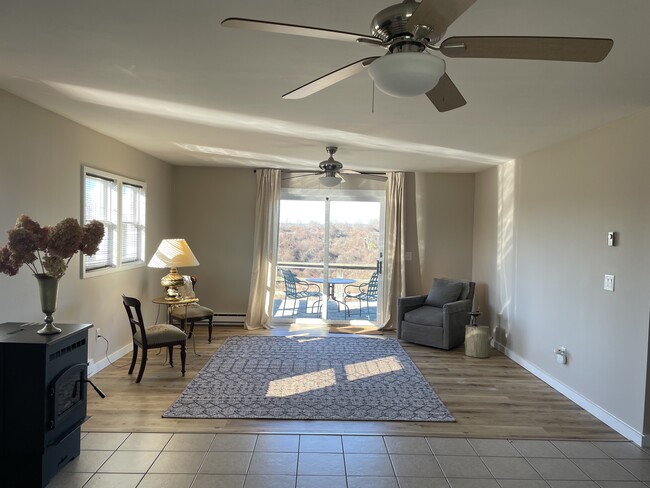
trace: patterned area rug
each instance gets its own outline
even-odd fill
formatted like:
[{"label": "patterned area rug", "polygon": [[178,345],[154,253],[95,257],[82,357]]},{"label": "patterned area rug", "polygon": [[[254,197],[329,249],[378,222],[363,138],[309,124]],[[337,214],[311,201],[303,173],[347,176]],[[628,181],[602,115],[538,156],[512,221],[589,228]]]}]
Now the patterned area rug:
[{"label": "patterned area rug", "polygon": [[329,326],[329,333],[353,334],[374,335],[383,335],[383,331],[370,326],[339,325],[337,326]]},{"label": "patterned area rug", "polygon": [[162,416],[169,418],[224,418],[340,420],[433,421],[455,421],[443,403],[405,352],[397,340],[391,337],[379,336],[321,337],[295,336],[277,337],[230,337],[214,355]]}]

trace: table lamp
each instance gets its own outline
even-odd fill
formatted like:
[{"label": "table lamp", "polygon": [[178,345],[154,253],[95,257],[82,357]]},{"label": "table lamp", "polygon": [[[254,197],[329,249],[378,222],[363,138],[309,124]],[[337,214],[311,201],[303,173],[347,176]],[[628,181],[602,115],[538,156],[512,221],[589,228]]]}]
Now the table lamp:
[{"label": "table lamp", "polygon": [[161,284],[166,290],[165,300],[178,300],[179,296],[178,287],[183,285],[184,281],[182,276],[178,273],[177,268],[184,267],[198,266],[199,262],[184,239],[163,239],[159,245],[157,250],[148,264],[148,267],[157,268],[170,268],[169,274],[165,275],[161,280]]}]

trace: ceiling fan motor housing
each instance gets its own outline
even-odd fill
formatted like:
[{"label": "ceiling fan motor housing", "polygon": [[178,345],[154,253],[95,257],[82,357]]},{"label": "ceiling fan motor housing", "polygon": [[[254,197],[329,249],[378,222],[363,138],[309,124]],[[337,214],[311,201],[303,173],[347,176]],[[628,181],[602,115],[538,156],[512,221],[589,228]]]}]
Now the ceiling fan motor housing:
[{"label": "ceiling fan motor housing", "polygon": [[372,35],[379,38],[383,41],[386,42],[396,37],[410,34],[406,27],[407,23],[409,19],[418,7],[419,3],[410,1],[393,5],[386,8],[377,13],[372,21],[371,28]]},{"label": "ceiling fan motor housing", "polygon": [[327,160],[323,161],[319,164],[319,168],[324,172],[326,176],[336,176],[338,172],[343,168],[343,165],[339,162],[335,160],[331,157]]}]

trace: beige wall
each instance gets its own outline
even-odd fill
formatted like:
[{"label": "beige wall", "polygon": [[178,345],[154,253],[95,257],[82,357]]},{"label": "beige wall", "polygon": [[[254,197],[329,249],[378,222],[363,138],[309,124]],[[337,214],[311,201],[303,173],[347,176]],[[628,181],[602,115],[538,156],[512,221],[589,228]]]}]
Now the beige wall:
[{"label": "beige wall", "polygon": [[[496,327],[495,337],[510,352],[603,411],[630,432],[642,433],[646,406],[650,281],[650,167],[647,160],[650,153],[650,111],[645,111],[572,140],[530,155],[510,164],[478,174],[476,180],[474,261],[474,277],[480,284],[478,301],[488,310],[484,322]],[[556,364],[553,349],[565,345],[569,354],[569,365]],[[615,293],[603,291],[603,277],[606,273],[616,275]],[[620,240],[615,248],[606,246],[606,231],[617,231]]]},{"label": "beige wall", "polygon": [[252,261],[254,228],[256,183],[255,174],[251,169],[188,167],[174,167],[174,194],[179,196],[173,207],[173,228],[175,236],[185,238],[199,261],[201,266],[181,270],[182,273],[195,275],[197,279],[196,292],[200,299],[200,303],[213,309],[217,313],[245,313],[247,308]]},{"label": "beige wall", "polygon": [[422,173],[408,173],[406,180],[406,251],[411,253],[412,259],[406,263],[406,296],[428,292],[434,277],[444,277],[470,280],[472,272],[472,252],[474,209],[474,174]]},{"label": "beige wall", "polygon": [[[147,257],[152,255],[161,237],[169,232],[171,208],[167,197],[171,189],[171,166],[6,92],[0,91],[0,214],[0,246],[6,243],[5,231],[12,227],[20,214],[25,213],[44,225],[53,225],[67,217],[81,218],[81,166],[87,165],[147,182]],[[57,322],[90,322],[102,329],[102,333],[110,342],[109,354],[130,343],[130,334],[125,312],[121,302],[121,293],[142,298],[145,315],[152,319],[155,308],[147,299],[161,292],[157,270],[142,268],[85,279],[80,278],[80,259],[76,255],[60,283],[57,311],[54,315]],[[42,321],[36,281],[25,266],[18,274],[12,278],[0,273],[0,299],[1,321]],[[94,342],[94,333],[91,328],[89,355],[97,362],[105,358],[105,342]]]}]

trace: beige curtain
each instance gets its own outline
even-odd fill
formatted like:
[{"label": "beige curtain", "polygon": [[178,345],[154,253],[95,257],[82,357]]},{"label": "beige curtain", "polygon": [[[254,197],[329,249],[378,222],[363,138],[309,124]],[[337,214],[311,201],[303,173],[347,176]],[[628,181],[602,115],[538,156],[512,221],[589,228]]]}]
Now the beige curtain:
[{"label": "beige curtain", "polygon": [[257,181],[256,206],[253,263],[251,277],[251,283],[245,325],[246,329],[271,328],[271,321],[273,313],[273,300],[275,292],[275,278],[276,266],[274,255],[277,233],[274,225],[279,211],[281,184],[281,170],[262,169],[256,171]]},{"label": "beige curtain", "polygon": [[386,186],[386,214],[385,237],[385,252],[383,268],[382,304],[383,322],[383,330],[391,330],[396,327],[397,299],[405,295],[405,261],[404,257],[405,237],[405,203],[404,188],[405,174],[401,172],[392,172],[387,174],[388,178]]}]

